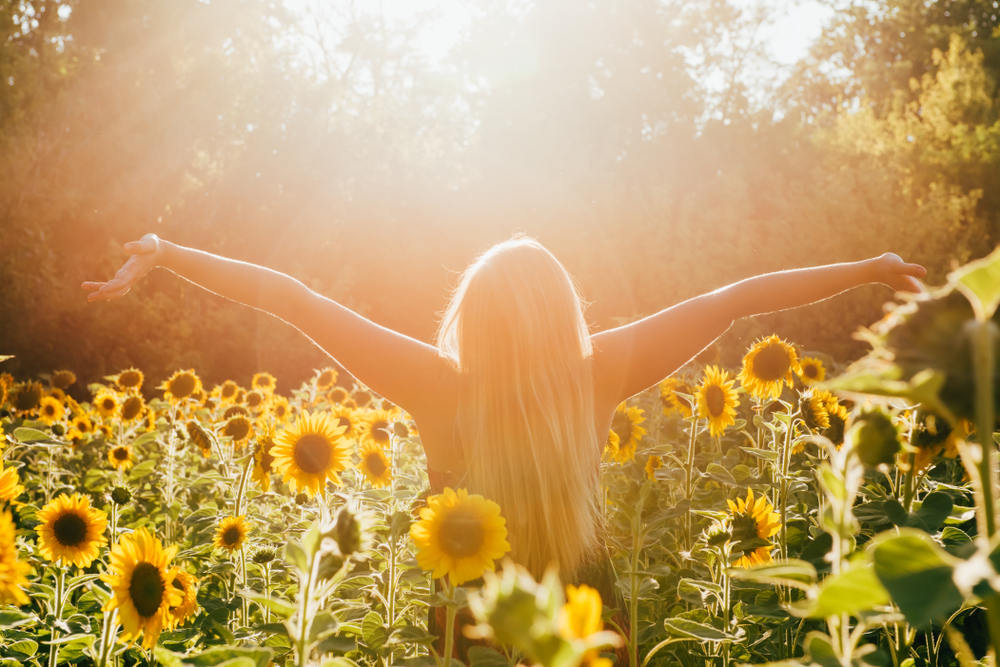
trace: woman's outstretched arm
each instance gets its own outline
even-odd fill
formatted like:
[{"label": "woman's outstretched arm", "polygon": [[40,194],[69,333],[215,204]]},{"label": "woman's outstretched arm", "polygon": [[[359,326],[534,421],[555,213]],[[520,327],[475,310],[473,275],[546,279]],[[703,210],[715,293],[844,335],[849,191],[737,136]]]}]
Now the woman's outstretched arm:
[{"label": "woman's outstretched arm", "polygon": [[918,291],[922,289],[917,279],[927,274],[923,266],[904,262],[898,255],[886,253],[878,257],[865,260],[775,272],[752,277],[685,301],[638,321],[593,335],[596,381],[606,385],[600,389],[608,392],[610,400],[621,401],[651,386],[674,372],[715,340],[739,318],[792,308],[823,300],[862,284],[881,283],[900,291]]},{"label": "woman's outstretched arm", "polygon": [[82,287],[90,291],[88,301],[118,298],[127,293],[135,283],[156,266],[162,267],[211,292],[266,312],[285,321],[298,329],[334,358],[353,375],[381,395],[412,413],[421,413],[423,404],[434,400],[436,384],[445,380],[450,371],[447,361],[440,357],[434,347],[371,321],[336,302],[315,292],[299,281],[285,274],[259,265],[232,259],[166,241],[148,233],[140,240],[124,245],[132,255],[109,282],[82,282]]}]

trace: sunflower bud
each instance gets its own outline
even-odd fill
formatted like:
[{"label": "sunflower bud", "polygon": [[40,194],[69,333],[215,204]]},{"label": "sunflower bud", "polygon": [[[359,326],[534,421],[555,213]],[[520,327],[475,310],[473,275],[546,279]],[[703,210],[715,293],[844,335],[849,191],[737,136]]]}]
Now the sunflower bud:
[{"label": "sunflower bud", "polygon": [[853,444],[854,449],[862,463],[869,467],[892,463],[901,447],[898,429],[889,416],[881,409],[871,409],[863,412],[856,417],[848,432],[848,437]]},{"label": "sunflower bud", "polygon": [[127,504],[131,499],[131,494],[127,488],[121,486],[117,486],[111,490],[111,498],[114,503],[119,506]]},{"label": "sunflower bud", "polygon": [[346,558],[358,552],[361,547],[362,533],[361,524],[356,515],[346,508],[342,508],[338,514],[334,524],[324,533],[322,537],[332,539],[336,544],[341,555]]},{"label": "sunflower bud", "polygon": [[264,547],[259,549],[253,554],[252,559],[253,562],[259,565],[263,565],[269,563],[275,559],[277,555],[275,549],[268,547]]},{"label": "sunflower bud", "polygon": [[310,502],[310,497],[308,494],[300,492],[295,496],[295,500],[296,504],[300,505],[304,505]]}]

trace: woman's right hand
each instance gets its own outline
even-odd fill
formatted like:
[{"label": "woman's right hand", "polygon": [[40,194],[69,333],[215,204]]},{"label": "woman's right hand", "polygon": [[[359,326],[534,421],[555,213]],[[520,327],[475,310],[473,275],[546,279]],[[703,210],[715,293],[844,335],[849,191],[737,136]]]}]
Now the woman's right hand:
[{"label": "woman's right hand", "polygon": [[155,234],[147,233],[141,239],[124,244],[124,249],[132,254],[116,273],[112,279],[106,282],[92,281],[85,281],[80,285],[84,290],[89,290],[88,301],[108,300],[120,297],[128,293],[132,286],[156,266],[161,257],[161,245],[160,240]]}]

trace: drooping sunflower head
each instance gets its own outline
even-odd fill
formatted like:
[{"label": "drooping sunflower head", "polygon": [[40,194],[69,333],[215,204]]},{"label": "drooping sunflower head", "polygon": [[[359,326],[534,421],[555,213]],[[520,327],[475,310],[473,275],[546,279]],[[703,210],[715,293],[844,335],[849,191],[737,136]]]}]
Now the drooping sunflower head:
[{"label": "drooping sunflower head", "polygon": [[813,357],[803,357],[800,361],[800,366],[799,377],[804,384],[809,385],[821,382],[825,379],[826,371],[822,361]]},{"label": "drooping sunflower head", "polygon": [[25,562],[19,560],[16,547],[16,531],[11,513],[7,510],[2,510],[0,514],[0,604],[13,604],[19,606],[26,605],[30,601],[23,588],[29,585],[26,575],[31,574],[31,567]]},{"label": "drooping sunflower head", "polygon": [[46,396],[41,399],[38,409],[38,419],[50,426],[61,420],[65,414],[65,408],[62,402],[53,396]]},{"label": "drooping sunflower head", "polygon": [[390,445],[390,435],[392,431],[392,424],[394,416],[390,411],[382,409],[372,409],[365,412],[359,425],[359,434],[361,438],[387,449]]},{"label": "drooping sunflower head", "polygon": [[751,395],[761,399],[778,398],[784,385],[792,386],[794,377],[800,370],[798,358],[795,348],[774,334],[755,343],[743,358],[742,369],[738,377],[741,383]]},{"label": "drooping sunflower head", "polygon": [[494,562],[510,551],[505,521],[497,504],[479,495],[471,495],[464,489],[445,488],[442,494],[428,497],[426,507],[420,510],[420,519],[411,525],[410,534],[416,546],[418,562],[423,569],[430,570],[435,578],[448,577],[454,586],[480,577],[485,571],[494,569]]},{"label": "drooping sunflower head", "polygon": [[163,547],[158,539],[142,527],[131,533],[123,535],[118,543],[112,547],[109,571],[100,578],[110,585],[113,594],[104,607],[105,611],[118,610],[123,628],[121,638],[128,642],[134,641],[139,635],[144,635],[142,644],[147,650],[155,646],[171,607],[180,605],[183,599],[181,591],[172,584],[177,573],[168,565],[176,552],[177,546]]},{"label": "drooping sunflower head", "polygon": [[382,488],[391,484],[392,472],[390,461],[386,456],[383,448],[374,442],[366,441],[361,444],[359,452],[360,460],[359,467],[370,484],[376,488]]},{"label": "drooping sunflower head", "polygon": [[119,470],[126,470],[133,465],[134,462],[130,446],[126,445],[118,445],[111,448],[108,453],[108,459],[112,466]]},{"label": "drooping sunflower head", "polygon": [[327,391],[332,388],[338,377],[338,373],[334,368],[327,367],[319,371],[314,381],[317,391]]},{"label": "drooping sunflower head", "polygon": [[780,515],[773,511],[773,507],[764,495],[755,498],[752,490],[748,489],[746,499],[727,500],[730,513],[729,521],[731,526],[732,555],[736,558],[733,567],[748,567],[754,564],[771,561],[770,550],[772,546],[769,539],[780,530]]},{"label": "drooping sunflower head", "polygon": [[257,482],[265,492],[270,489],[271,477],[271,473],[274,461],[274,457],[271,451],[274,446],[275,429],[273,425],[268,425],[258,439],[257,445],[254,455],[254,467],[252,475],[253,480]]},{"label": "drooping sunflower head", "polygon": [[736,408],[739,404],[739,399],[736,391],[733,387],[735,381],[729,379],[728,372],[715,366],[708,366],[705,370],[705,376],[701,384],[696,391],[697,404],[700,417],[708,420],[710,435],[719,437],[724,432],[726,427],[735,423]]},{"label": "drooping sunflower head", "polygon": [[106,541],[104,534],[107,524],[107,518],[104,512],[91,506],[89,498],[78,494],[68,495],[63,494],[55,498],[44,506],[37,515],[40,524],[36,529],[39,536],[39,552],[50,562],[76,565],[81,568],[86,568],[99,556],[99,549]]},{"label": "drooping sunflower head", "polygon": [[337,426],[326,413],[304,413],[299,416],[291,426],[284,427],[275,438],[275,444],[271,451],[274,458],[274,467],[292,487],[313,494],[324,494],[327,479],[339,484],[339,473],[350,465],[351,447],[343,436],[343,427]]},{"label": "drooping sunflower head", "polygon": [[217,548],[225,549],[229,551],[234,551],[240,548],[243,544],[246,538],[248,530],[243,515],[238,516],[233,516],[224,518],[219,525],[214,539],[214,543]]},{"label": "drooping sunflower head", "polygon": [[196,598],[197,592],[197,579],[185,570],[179,567],[173,567],[169,574],[172,578],[172,586],[178,591],[181,601],[168,607],[164,626],[170,630],[175,629],[188,618],[194,615],[198,607]]},{"label": "drooping sunflower head", "polygon": [[211,453],[212,445],[211,435],[202,427],[200,423],[195,420],[189,420],[185,426],[190,442],[199,448],[204,457],[208,457]]},{"label": "drooping sunflower head", "polygon": [[648,479],[655,480],[655,471],[663,466],[663,462],[662,457],[655,455],[650,455],[647,460],[644,470]]},{"label": "drooping sunflower head", "polygon": [[110,418],[114,416],[118,408],[119,401],[116,393],[109,390],[101,390],[94,399],[93,406],[103,418]]},{"label": "drooping sunflower head", "polygon": [[119,412],[121,419],[125,422],[131,422],[141,418],[144,414],[146,406],[145,402],[142,396],[138,394],[129,394],[121,404]]},{"label": "drooping sunflower head", "polygon": [[629,406],[624,402],[618,405],[612,419],[611,430],[618,439],[617,447],[610,448],[614,459],[622,464],[634,458],[637,446],[646,432],[645,428],[640,425],[645,419],[643,410],[635,406]]},{"label": "drooping sunflower head", "polygon": [[115,383],[121,390],[125,391],[138,392],[141,388],[144,381],[144,376],[141,370],[131,367],[120,372],[115,378]]},{"label": "drooping sunflower head", "polygon": [[801,413],[807,427],[812,430],[827,429],[831,426],[829,409],[832,404],[835,408],[838,403],[836,397],[828,391],[813,388],[801,394],[799,404]]},{"label": "drooping sunflower head", "polygon": [[50,377],[50,380],[53,387],[63,390],[77,382],[77,378],[74,372],[70,370],[63,369],[53,371]]},{"label": "drooping sunflower head", "polygon": [[36,381],[25,381],[14,384],[11,388],[8,399],[12,407],[18,415],[23,416],[34,413],[37,409],[44,394],[44,390],[42,384]]},{"label": "drooping sunflower head", "polygon": [[276,378],[271,374],[267,372],[259,372],[254,374],[251,381],[251,387],[255,390],[259,391],[265,394],[270,394],[274,392],[276,388]]},{"label": "drooping sunflower head", "polygon": [[171,403],[175,404],[183,400],[191,397],[201,391],[202,385],[200,378],[193,369],[175,371],[161,386],[164,392],[164,397]]}]

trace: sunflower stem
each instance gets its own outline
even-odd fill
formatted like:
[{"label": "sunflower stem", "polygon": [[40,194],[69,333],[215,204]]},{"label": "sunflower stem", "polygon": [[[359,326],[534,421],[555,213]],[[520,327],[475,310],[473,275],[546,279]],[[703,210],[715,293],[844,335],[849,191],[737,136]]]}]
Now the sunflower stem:
[{"label": "sunflower stem", "polygon": [[57,625],[61,617],[64,604],[65,588],[65,580],[66,566],[59,566],[59,573],[57,579],[56,595],[54,607],[54,617],[52,623],[50,651],[49,652],[48,661],[49,667],[55,667],[57,660],[58,646],[55,642],[58,635],[58,629]]},{"label": "sunflower stem", "polygon": [[638,505],[633,516],[632,523],[633,541],[629,577],[630,575],[629,620],[629,661],[630,667],[636,667],[638,663],[638,628],[637,628],[639,584],[638,570],[640,549],[643,541],[643,528],[641,520],[645,496],[640,492]]},{"label": "sunflower stem", "polygon": [[685,545],[688,550],[693,549],[693,538],[692,533],[693,529],[690,505],[693,494],[693,477],[698,419],[693,412],[690,421],[690,433],[689,446],[687,454],[686,468],[685,497],[689,505],[685,514],[685,537],[686,541]]},{"label": "sunflower stem", "polygon": [[251,472],[254,461],[253,454],[247,456],[247,460],[241,473],[235,503],[235,507],[234,516],[239,516],[242,514],[241,510],[245,494],[247,482]]},{"label": "sunflower stem", "polygon": [[312,588],[317,572],[320,559],[318,550],[314,550],[310,555],[309,570],[306,574],[305,584],[302,588],[299,614],[298,635],[296,639],[298,659],[297,663],[298,667],[305,667],[308,663],[307,649],[308,633],[310,622],[310,603],[312,595]]},{"label": "sunflower stem", "polygon": [[915,453],[911,452],[907,455],[908,463],[908,469],[905,476],[903,486],[903,507],[905,512],[909,513],[914,494],[915,458]]},{"label": "sunflower stem", "polygon": [[454,640],[454,626],[457,609],[457,605],[454,596],[454,587],[450,581],[445,580],[444,586],[446,593],[447,600],[445,638],[443,664],[449,667],[452,661],[452,657]]},{"label": "sunflower stem", "polygon": [[110,655],[114,640],[115,630],[117,626],[117,618],[118,610],[115,608],[109,612],[105,611],[102,626],[102,634],[100,642],[100,647],[98,663],[98,667],[106,667]]},{"label": "sunflower stem", "polygon": [[[241,544],[240,549],[240,562],[243,591],[249,590],[248,583],[248,578],[246,557],[245,550],[245,544]],[[241,597],[243,622],[245,626],[249,626],[250,622],[249,615],[249,603],[244,593]]]}]

